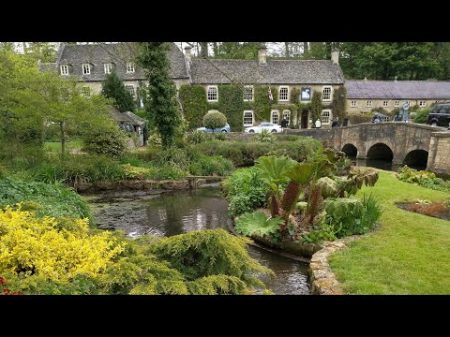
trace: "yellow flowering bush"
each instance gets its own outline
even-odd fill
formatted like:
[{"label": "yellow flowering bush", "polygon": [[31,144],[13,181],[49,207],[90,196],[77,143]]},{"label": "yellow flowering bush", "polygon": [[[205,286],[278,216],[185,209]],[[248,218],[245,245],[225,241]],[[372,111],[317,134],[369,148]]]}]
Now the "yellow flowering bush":
[{"label": "yellow flowering bush", "polygon": [[83,275],[95,278],[104,271],[123,250],[123,246],[108,232],[93,235],[89,233],[88,219],[64,219],[65,223],[69,222],[69,226],[61,226],[61,220],[51,217],[36,218],[33,212],[23,210],[20,206],[16,209],[9,206],[0,211],[0,274],[5,273],[22,277],[35,276],[58,282],[66,282],[79,275]]},{"label": "yellow flowering bush", "polygon": [[123,164],[122,167],[125,173],[125,177],[128,179],[143,179],[151,175],[152,171],[150,168],[133,166],[129,164]]}]

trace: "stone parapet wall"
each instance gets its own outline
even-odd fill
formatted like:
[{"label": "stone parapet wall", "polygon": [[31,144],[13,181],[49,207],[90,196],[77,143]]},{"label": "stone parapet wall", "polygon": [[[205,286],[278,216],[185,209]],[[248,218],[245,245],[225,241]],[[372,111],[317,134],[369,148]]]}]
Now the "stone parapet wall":
[{"label": "stone parapet wall", "polygon": [[450,132],[434,132],[431,136],[429,153],[427,169],[438,173],[449,174],[450,172]]}]

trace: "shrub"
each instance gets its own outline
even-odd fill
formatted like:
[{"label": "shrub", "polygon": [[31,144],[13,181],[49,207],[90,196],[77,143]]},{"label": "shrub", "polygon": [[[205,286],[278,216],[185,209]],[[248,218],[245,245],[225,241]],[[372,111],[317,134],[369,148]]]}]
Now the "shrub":
[{"label": "shrub", "polygon": [[89,132],[85,135],[83,140],[85,145],[84,150],[89,153],[97,154],[101,154],[108,155],[116,157],[120,156],[124,151],[126,147],[126,141],[127,137],[120,129],[116,128],[112,128],[108,130],[103,130],[93,131]]},{"label": "shrub", "polygon": [[405,166],[398,172],[397,176],[399,180],[404,181],[408,183],[412,183],[428,188],[441,191],[450,193],[450,181],[446,181],[442,179],[437,177],[433,172],[422,170],[419,171]]},{"label": "shrub", "polygon": [[237,170],[228,178],[223,183],[223,187],[227,198],[229,202],[229,210],[232,216],[236,216],[244,213],[253,211],[255,209],[266,205],[266,197],[269,191],[269,187],[262,178],[259,171],[254,167],[250,168]]},{"label": "shrub", "polygon": [[233,164],[231,161],[220,156],[206,157],[208,156],[203,156],[196,161],[191,163],[189,167],[189,170],[192,175],[207,176],[217,175],[220,176],[225,176],[231,173],[234,168]]},{"label": "shrub", "polygon": [[72,227],[70,231],[58,228],[59,220],[53,217],[37,218],[30,212],[20,209],[14,210],[9,206],[0,213],[0,264],[0,273],[7,271],[14,276],[20,278],[37,277],[66,283],[78,275],[84,275],[96,278],[123,249],[121,245],[116,241],[109,232],[89,236],[88,219],[72,219]]},{"label": "shrub", "polygon": [[[222,229],[216,230],[208,230],[194,231],[181,235],[165,238],[155,244],[152,249],[156,256],[169,262],[171,266],[183,274],[187,280],[191,280],[200,279],[217,275],[225,275],[234,277],[236,281],[240,280],[246,287],[257,286],[263,286],[262,282],[255,277],[255,273],[271,273],[268,269],[262,266],[255,260],[248,255],[246,245],[249,241],[245,238],[233,236]],[[223,279],[227,284],[231,279]],[[240,287],[243,293],[245,288]]]},{"label": "shrub", "polygon": [[421,109],[417,112],[415,117],[414,120],[415,123],[426,123],[428,119],[428,116],[431,110],[431,108],[423,108],[425,109]]},{"label": "shrub", "polygon": [[256,136],[257,141],[262,142],[266,142],[270,143],[273,142],[274,138],[274,136],[268,131],[270,130],[264,129],[261,133],[257,134],[257,138]]},{"label": "shrub", "polygon": [[58,183],[46,183],[27,180],[23,180],[18,178],[9,178],[5,177],[0,179],[0,207],[26,202],[23,206],[35,209],[38,216],[69,217],[81,218],[90,217],[90,211],[87,204],[78,194],[66,187]]},{"label": "shrub", "polygon": [[186,140],[188,144],[199,144],[204,142],[210,140],[210,138],[208,134],[204,132],[196,130],[191,133],[187,135]]},{"label": "shrub", "polygon": [[325,208],[326,214],[326,223],[332,226],[334,232],[337,237],[342,237],[350,235],[366,233],[373,228],[381,213],[380,208],[376,200],[372,195],[364,196],[362,202],[356,199],[340,198],[328,201]]},{"label": "shrub", "polygon": [[314,228],[314,229],[308,232],[301,235],[301,237],[305,242],[310,243],[320,243],[323,241],[333,241],[337,238],[336,237],[334,230],[332,226],[324,222],[321,222],[318,226],[318,228]]},{"label": "shrub", "polygon": [[218,111],[209,111],[203,118],[203,124],[206,128],[213,129],[224,127],[227,122],[226,116],[220,112]]}]

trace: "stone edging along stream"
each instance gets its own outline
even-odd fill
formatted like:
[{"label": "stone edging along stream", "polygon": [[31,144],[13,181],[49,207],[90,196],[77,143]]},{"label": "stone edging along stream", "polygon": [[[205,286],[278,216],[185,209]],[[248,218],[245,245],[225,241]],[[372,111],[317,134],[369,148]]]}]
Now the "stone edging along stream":
[{"label": "stone edging along stream", "polygon": [[362,235],[354,235],[346,238],[324,243],[324,247],[313,255],[310,261],[310,281],[312,294],[323,295],[343,295],[345,294],[341,285],[337,280],[335,275],[331,269],[327,258],[336,251],[346,248],[348,243],[362,237]]}]

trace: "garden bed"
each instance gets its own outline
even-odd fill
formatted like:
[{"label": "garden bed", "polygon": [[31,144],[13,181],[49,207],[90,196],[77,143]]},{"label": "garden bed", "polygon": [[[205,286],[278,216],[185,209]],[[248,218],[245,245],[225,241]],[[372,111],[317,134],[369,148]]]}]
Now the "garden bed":
[{"label": "garden bed", "polygon": [[421,200],[422,201],[408,202],[402,202],[396,203],[396,206],[404,210],[429,216],[441,219],[450,221],[450,201],[438,202],[433,202]]}]

